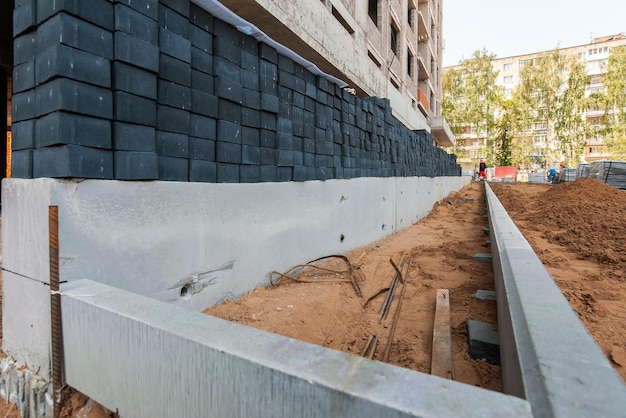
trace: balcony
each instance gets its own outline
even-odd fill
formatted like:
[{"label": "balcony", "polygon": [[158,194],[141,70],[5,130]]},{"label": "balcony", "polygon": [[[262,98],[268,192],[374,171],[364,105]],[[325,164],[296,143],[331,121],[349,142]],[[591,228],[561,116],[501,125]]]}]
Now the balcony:
[{"label": "balcony", "polygon": [[424,16],[421,11],[417,11],[418,33],[418,41],[421,42],[427,42],[430,38],[427,24],[425,19]]},{"label": "balcony", "polygon": [[422,110],[426,116],[428,116],[429,108],[429,104],[427,96],[421,88],[418,88],[418,105]]},{"label": "balcony", "polygon": [[[443,116],[436,116],[431,118],[431,132],[440,146],[450,147],[455,145],[455,137],[450,128],[446,120]],[[422,90],[417,90],[420,92]]]},{"label": "balcony", "polygon": [[417,57],[416,57],[418,65],[418,79],[421,81],[429,80],[431,78],[431,74],[427,67],[425,62],[421,53],[418,53]]}]

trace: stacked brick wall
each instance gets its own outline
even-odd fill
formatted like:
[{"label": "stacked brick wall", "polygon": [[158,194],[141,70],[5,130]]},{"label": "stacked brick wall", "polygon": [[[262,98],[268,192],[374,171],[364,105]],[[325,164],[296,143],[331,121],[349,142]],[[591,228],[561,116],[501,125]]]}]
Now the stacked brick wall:
[{"label": "stacked brick wall", "polygon": [[409,130],[392,116],[388,100],[375,98],[360,99],[283,55],[208,14],[187,0],[16,0],[14,15],[14,68],[12,177],[71,177],[100,179],[217,182],[301,181],[370,176],[459,176],[461,171],[454,158],[433,145],[429,132]]}]

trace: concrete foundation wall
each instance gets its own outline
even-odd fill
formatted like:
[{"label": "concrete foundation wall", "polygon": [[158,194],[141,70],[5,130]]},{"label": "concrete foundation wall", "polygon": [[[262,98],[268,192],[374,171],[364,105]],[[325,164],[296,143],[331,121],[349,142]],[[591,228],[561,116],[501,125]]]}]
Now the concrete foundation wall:
[{"label": "concrete foundation wall", "polygon": [[530,410],[526,401],[517,398],[306,343],[186,310],[90,281],[74,281],[63,287],[63,324],[67,342],[65,347],[67,383],[125,417],[364,417],[530,417]]},{"label": "concrete foundation wall", "polygon": [[48,205],[57,205],[59,209],[60,278],[63,282],[87,278],[135,293],[197,311],[201,310],[226,298],[236,297],[268,282],[268,274],[273,270],[284,271],[293,265],[325,255],[344,252],[362,246],[407,227],[429,213],[434,203],[468,183],[468,177],[443,177],[439,178],[366,178],[320,182],[241,184],[215,184],[160,182],[128,182],[93,180],[5,179],[3,183],[3,266],[4,334],[3,349],[22,363],[47,375],[49,364],[49,312]]}]

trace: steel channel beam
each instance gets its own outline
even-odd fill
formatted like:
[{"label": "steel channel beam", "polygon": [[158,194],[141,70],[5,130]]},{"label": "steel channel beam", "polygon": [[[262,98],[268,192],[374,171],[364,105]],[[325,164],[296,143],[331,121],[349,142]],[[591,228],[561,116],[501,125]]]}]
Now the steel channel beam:
[{"label": "steel channel beam", "polygon": [[626,386],[610,364],[608,360],[571,307],[556,284],[497,198],[487,183],[486,188],[494,276],[497,299],[498,321],[504,392],[529,400],[534,417],[557,417],[624,416],[626,409]]}]

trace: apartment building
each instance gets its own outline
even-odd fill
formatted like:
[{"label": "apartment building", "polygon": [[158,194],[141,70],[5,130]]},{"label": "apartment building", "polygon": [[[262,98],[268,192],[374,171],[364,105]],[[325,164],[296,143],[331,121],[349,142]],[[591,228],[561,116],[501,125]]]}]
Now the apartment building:
[{"label": "apartment building", "polygon": [[395,117],[411,129],[430,131],[436,144],[440,146],[451,146],[454,142],[454,137],[442,115],[442,90],[441,86],[442,58],[442,0],[324,0],[320,1],[302,0],[295,1],[273,0],[223,0],[221,3],[271,37],[311,62],[325,72],[345,81],[360,97],[373,96],[389,99]]},{"label": "apartment building", "polygon": [[[602,82],[610,54],[612,49],[626,45],[626,37],[623,32],[618,34],[594,38],[587,44],[569,47],[559,49],[560,53],[584,63],[590,79],[586,89],[587,96],[603,88]],[[524,66],[532,64],[534,60],[551,51],[541,51],[522,55],[494,59],[492,63],[494,71],[498,73],[496,85],[502,87],[505,97],[510,97],[520,81],[520,72]],[[547,127],[545,122],[537,121],[527,127],[527,134],[533,137],[533,148],[531,152],[537,166],[546,165],[554,165],[557,161],[547,161],[550,147],[554,147],[547,135]],[[608,158],[609,154],[607,146],[602,136],[596,133],[588,135],[582,157],[585,163]],[[467,146],[469,157],[461,160],[465,171],[470,170],[479,158],[484,157],[484,150],[486,145],[484,137],[471,132],[468,136]],[[599,110],[589,110],[583,115],[591,127],[598,124],[603,111]]]}]

